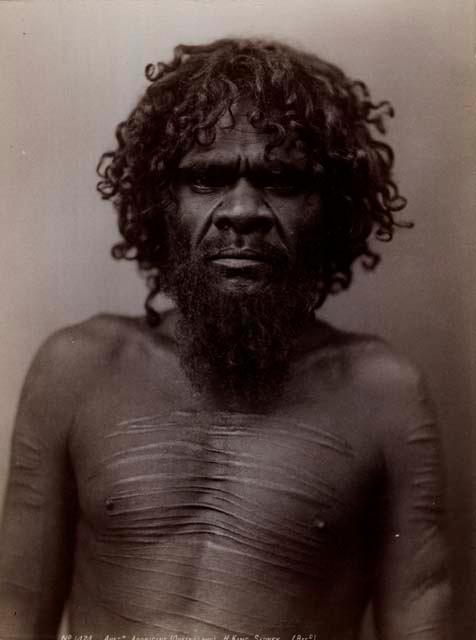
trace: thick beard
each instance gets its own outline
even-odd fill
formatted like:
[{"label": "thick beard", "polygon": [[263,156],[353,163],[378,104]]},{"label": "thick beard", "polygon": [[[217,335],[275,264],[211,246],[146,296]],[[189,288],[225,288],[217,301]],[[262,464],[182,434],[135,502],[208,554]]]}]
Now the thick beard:
[{"label": "thick beard", "polygon": [[194,388],[211,396],[223,409],[264,411],[279,398],[289,374],[293,348],[309,317],[312,297],[308,270],[302,268],[293,270],[277,269],[277,276],[252,292],[246,290],[224,291],[217,286],[212,268],[202,259],[182,259],[169,271],[167,288],[177,304],[181,315],[176,331],[182,367]]}]

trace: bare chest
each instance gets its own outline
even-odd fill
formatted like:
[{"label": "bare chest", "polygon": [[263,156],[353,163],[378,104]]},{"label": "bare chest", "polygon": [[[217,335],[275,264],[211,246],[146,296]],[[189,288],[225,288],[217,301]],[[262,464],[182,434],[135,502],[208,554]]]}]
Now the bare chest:
[{"label": "bare chest", "polygon": [[240,413],[185,411],[173,411],[119,421],[96,435],[80,442],[81,464],[77,471],[80,502],[83,515],[101,542],[134,544],[205,540],[240,549],[279,549],[285,561],[305,565],[315,558],[317,549],[340,542],[369,509],[369,475],[357,450],[347,439],[313,424],[291,419]]}]

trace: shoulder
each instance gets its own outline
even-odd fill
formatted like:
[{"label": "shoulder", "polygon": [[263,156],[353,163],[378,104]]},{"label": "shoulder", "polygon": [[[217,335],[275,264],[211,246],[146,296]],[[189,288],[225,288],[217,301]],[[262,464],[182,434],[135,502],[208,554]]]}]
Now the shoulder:
[{"label": "shoulder", "polygon": [[390,346],[388,342],[377,336],[369,334],[349,332],[338,329],[327,323],[317,322],[313,336],[308,342],[307,358],[309,366],[318,370],[328,367],[335,370],[340,374],[342,383],[349,383],[358,384],[369,389],[377,389],[388,386],[392,387],[411,388],[419,385],[421,381],[421,375],[418,369],[410,360]]},{"label": "shoulder", "polygon": [[414,363],[407,357],[393,348],[388,342],[376,336],[351,334],[346,338],[345,356],[348,361],[349,371],[353,382],[362,388],[378,394],[382,393],[386,395],[391,392],[402,394],[413,394],[422,388],[423,380],[422,373]]},{"label": "shoulder", "polygon": [[39,349],[33,360],[25,380],[21,400],[22,404],[31,403],[49,407],[51,403],[67,407],[72,405],[85,388],[97,380],[102,371],[110,369],[115,360],[120,359],[125,350],[130,347],[131,342],[140,342],[142,333],[141,321],[137,319],[103,314],[91,318],[83,322],[60,329],[48,337]]},{"label": "shoulder", "polygon": [[433,415],[433,411],[429,400],[424,378],[419,368],[406,357],[390,346],[387,341],[373,335],[345,332],[326,325],[327,339],[308,355],[310,373],[317,391],[323,385],[333,393],[346,398],[356,409],[365,414],[378,431],[394,433],[408,425],[423,420],[423,416]]},{"label": "shoulder", "polygon": [[424,444],[433,448],[440,438],[439,430],[436,421],[434,406],[429,394],[425,378],[420,369],[408,358],[394,349],[385,340],[368,336],[356,336],[348,354],[351,364],[351,383],[372,427],[371,435],[387,460],[403,459],[408,461],[409,457],[415,453],[415,445]]},{"label": "shoulder", "polygon": [[62,328],[51,335],[40,348],[34,360],[27,378],[27,382],[40,376],[48,381],[58,381],[62,390],[80,392],[84,386],[97,383],[104,376],[110,376],[115,370],[124,369],[138,362],[146,363],[149,357],[161,361],[161,356],[173,354],[175,350],[174,333],[175,320],[172,314],[166,313],[159,327],[152,328],[148,325],[145,317],[133,317],[108,314],[96,315],[80,323]]},{"label": "shoulder", "polygon": [[41,346],[34,361],[34,366],[53,375],[60,364],[64,372],[69,371],[73,373],[80,374],[84,368],[92,367],[97,363],[114,358],[124,347],[127,343],[128,337],[135,333],[134,328],[135,323],[133,319],[117,316],[102,314],[93,317],[83,322],[63,328],[53,333]]},{"label": "shoulder", "polygon": [[39,349],[32,362],[23,385],[18,408],[15,432],[33,434],[48,443],[63,441],[73,423],[82,400],[90,390],[101,382],[103,376],[109,375],[119,366],[128,350],[134,350],[131,344],[144,342],[147,334],[145,320],[109,315],[98,315],[83,322],[60,329],[47,338]]}]

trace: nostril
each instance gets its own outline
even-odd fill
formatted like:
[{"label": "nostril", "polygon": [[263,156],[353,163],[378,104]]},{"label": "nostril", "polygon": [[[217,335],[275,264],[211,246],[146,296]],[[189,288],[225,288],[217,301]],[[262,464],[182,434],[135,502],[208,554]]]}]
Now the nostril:
[{"label": "nostril", "polygon": [[227,231],[229,230],[231,226],[230,222],[228,218],[221,218],[217,220],[215,224],[216,228],[220,231]]},{"label": "nostril", "polygon": [[257,233],[266,234],[272,229],[273,225],[273,221],[271,218],[263,216],[257,216],[255,217],[251,217],[247,220],[241,226],[241,231],[248,233]]},{"label": "nostril", "polygon": [[267,232],[271,230],[273,226],[273,221],[271,218],[265,217],[256,218],[257,230],[261,230],[263,232]]}]

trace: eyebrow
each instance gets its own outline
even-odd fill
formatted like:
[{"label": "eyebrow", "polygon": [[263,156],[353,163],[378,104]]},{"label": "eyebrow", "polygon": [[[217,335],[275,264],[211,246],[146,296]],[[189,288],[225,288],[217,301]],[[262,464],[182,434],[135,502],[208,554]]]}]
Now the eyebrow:
[{"label": "eyebrow", "polygon": [[[240,158],[212,157],[208,158],[205,156],[196,158],[184,159],[177,169],[179,173],[214,171],[220,171],[240,173]],[[300,161],[282,160],[267,160],[264,158],[258,158],[245,165],[241,172],[245,173],[252,172],[252,173],[273,172],[277,171],[285,173],[306,173],[306,168]]]},{"label": "eyebrow", "polygon": [[185,160],[179,165],[178,170],[181,171],[196,171],[198,172],[213,169],[229,169],[238,170],[240,162],[239,159],[216,158],[198,157],[199,158]]}]

